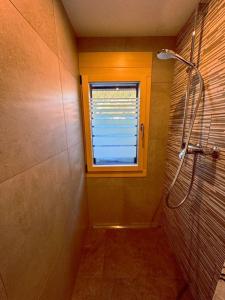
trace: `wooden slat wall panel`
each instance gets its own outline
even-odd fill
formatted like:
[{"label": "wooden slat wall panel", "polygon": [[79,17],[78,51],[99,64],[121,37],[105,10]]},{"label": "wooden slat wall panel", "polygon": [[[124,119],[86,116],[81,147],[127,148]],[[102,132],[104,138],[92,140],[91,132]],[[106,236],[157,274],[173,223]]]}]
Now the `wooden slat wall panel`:
[{"label": "wooden slat wall panel", "polygon": [[[189,282],[193,294],[196,300],[203,300],[212,299],[225,257],[225,0],[213,0],[205,4],[201,4],[196,31],[195,62],[198,63],[205,82],[205,98],[200,108],[193,132],[191,142],[200,142],[206,146],[219,146],[221,151],[220,160],[214,161],[209,157],[199,157],[198,159],[193,188],[189,199],[181,208],[174,210],[165,209],[166,219],[166,229],[178,259]],[[179,162],[178,157],[182,128],[184,97],[187,75],[185,68],[181,63],[176,62],[174,80],[172,90],[172,98],[170,115],[166,185],[170,183],[174,176]],[[186,191],[190,180],[192,161],[192,157],[188,158],[176,187],[171,196],[171,201],[178,203]],[[194,23],[193,15],[179,35],[177,41],[177,52],[189,60],[191,35]],[[198,94],[197,80],[194,78],[193,90],[189,105],[189,117],[193,109],[193,104]]]}]

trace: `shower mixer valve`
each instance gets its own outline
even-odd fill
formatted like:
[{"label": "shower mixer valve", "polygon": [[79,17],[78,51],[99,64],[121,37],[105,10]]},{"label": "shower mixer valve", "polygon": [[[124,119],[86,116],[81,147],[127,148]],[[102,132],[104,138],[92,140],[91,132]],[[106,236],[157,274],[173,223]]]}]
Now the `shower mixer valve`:
[{"label": "shower mixer valve", "polygon": [[197,144],[195,145],[190,143],[188,146],[187,150],[185,152],[185,148],[180,151],[179,154],[179,158],[181,159],[187,154],[199,154],[207,156],[209,155],[212,156],[213,159],[218,159],[219,157],[219,152],[220,152],[218,147],[214,146],[215,147],[202,147],[201,145]]}]

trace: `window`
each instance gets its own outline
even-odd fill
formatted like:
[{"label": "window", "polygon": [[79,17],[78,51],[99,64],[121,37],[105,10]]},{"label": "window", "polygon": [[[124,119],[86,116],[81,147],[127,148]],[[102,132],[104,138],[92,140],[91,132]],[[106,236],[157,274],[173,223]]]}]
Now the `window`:
[{"label": "window", "polygon": [[93,165],[117,166],[126,165],[137,165],[138,157],[138,150],[139,102],[139,83],[135,82],[121,82],[109,83],[90,83],[90,102],[92,146],[93,160]]},{"label": "window", "polygon": [[[150,100],[150,77],[151,55],[149,54],[144,56],[144,67],[142,53],[127,54],[123,54],[123,67],[117,65],[121,60],[122,53],[111,54],[109,53],[89,53],[84,58],[80,56],[80,68],[82,76],[82,95],[84,118],[84,131],[87,172],[87,176],[145,176],[147,167],[147,147]],[[112,66],[113,56],[115,59],[115,66]],[[137,61],[142,67],[136,67]],[[135,66],[131,66],[134,62]]]}]

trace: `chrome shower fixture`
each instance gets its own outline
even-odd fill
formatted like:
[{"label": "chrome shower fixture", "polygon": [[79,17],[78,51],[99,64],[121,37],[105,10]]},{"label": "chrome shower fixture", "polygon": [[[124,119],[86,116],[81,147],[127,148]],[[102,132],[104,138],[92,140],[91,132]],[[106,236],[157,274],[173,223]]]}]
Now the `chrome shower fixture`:
[{"label": "chrome shower fixture", "polygon": [[[184,114],[183,129],[181,149],[179,153],[180,162],[174,178],[171,184],[168,189],[167,193],[165,197],[166,203],[169,208],[174,209],[179,207],[186,201],[190,194],[194,179],[194,172],[198,154],[203,155],[211,155],[213,159],[217,159],[219,155],[219,150],[217,147],[209,148],[203,148],[200,144],[195,145],[191,144],[190,141],[194,124],[203,94],[204,84],[203,79],[200,72],[194,63],[187,60],[172,50],[167,49],[163,49],[157,53],[157,58],[164,60],[171,59],[175,59],[183,63],[189,67],[189,77],[185,99],[185,107]],[[178,204],[174,205],[170,203],[169,198],[172,190],[173,190],[176,183],[181,172],[182,167],[185,159],[188,154],[194,155],[193,163],[192,172],[191,178],[187,193],[184,197]],[[187,111],[188,103],[190,96],[191,74],[193,70],[198,78],[199,91],[198,96],[195,102],[195,107],[191,118],[187,135],[186,139],[184,141],[185,133],[185,128]],[[193,57],[193,52],[190,57]],[[192,49],[193,51],[193,44]]]},{"label": "chrome shower fixture", "polygon": [[184,58],[172,50],[166,49],[162,49],[162,50],[157,52],[157,57],[162,60],[175,59],[179,60],[179,61],[184,63],[190,67],[193,68],[196,66],[193,63],[188,61]]}]

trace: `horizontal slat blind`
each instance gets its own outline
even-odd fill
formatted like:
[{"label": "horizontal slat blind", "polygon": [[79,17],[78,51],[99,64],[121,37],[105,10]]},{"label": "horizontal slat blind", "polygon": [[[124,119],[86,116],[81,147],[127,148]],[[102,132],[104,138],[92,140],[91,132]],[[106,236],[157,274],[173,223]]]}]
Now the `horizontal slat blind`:
[{"label": "horizontal slat blind", "polygon": [[138,83],[129,83],[91,83],[90,88],[91,125],[93,154],[93,161],[94,165],[133,165],[137,164],[138,128],[139,108],[138,87]]}]

